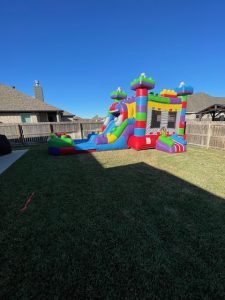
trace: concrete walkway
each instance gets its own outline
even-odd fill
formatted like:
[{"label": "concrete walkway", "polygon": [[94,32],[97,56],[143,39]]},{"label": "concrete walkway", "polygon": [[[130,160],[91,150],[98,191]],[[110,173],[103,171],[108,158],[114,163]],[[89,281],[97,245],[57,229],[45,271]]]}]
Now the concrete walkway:
[{"label": "concrete walkway", "polygon": [[17,160],[22,156],[29,150],[26,149],[24,150],[18,150],[12,151],[12,153],[6,155],[0,156],[0,174],[1,174],[10,166]]}]

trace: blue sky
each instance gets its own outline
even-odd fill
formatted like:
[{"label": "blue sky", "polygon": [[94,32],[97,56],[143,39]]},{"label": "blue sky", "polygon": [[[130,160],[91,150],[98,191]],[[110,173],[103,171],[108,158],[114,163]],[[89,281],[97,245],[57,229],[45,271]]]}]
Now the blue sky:
[{"label": "blue sky", "polygon": [[142,72],[156,79],[156,93],[164,88],[173,89],[182,79],[186,83],[194,86],[196,92],[202,91],[217,96],[225,96],[225,20],[224,16],[225,4],[223,0],[205,1],[191,0],[187,1],[177,0],[168,1],[164,0],[87,0],[83,1],[57,0],[41,0],[37,1],[29,0],[1,0],[0,21],[1,44],[0,49],[0,82],[9,85],[14,85],[19,90],[33,96],[33,80],[38,79],[43,87],[46,102],[72,112],[83,117],[91,117],[97,114],[104,116],[111,102],[110,97],[110,92],[120,86],[130,95],[134,95],[128,84]]}]

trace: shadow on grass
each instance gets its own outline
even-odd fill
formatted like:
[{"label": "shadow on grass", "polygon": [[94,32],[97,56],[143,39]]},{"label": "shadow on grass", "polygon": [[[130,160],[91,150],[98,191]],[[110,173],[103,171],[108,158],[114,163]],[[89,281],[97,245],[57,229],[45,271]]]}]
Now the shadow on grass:
[{"label": "shadow on grass", "polygon": [[[223,199],[217,197],[166,172],[142,163],[105,169],[100,165],[92,155],[81,155],[66,157],[50,157],[42,147],[40,151],[32,150],[0,178],[1,196],[1,246],[0,299],[215,299],[224,299],[225,289],[224,281],[225,277],[225,207]],[[36,195],[26,213],[20,213],[19,209],[29,194],[34,191]]]}]

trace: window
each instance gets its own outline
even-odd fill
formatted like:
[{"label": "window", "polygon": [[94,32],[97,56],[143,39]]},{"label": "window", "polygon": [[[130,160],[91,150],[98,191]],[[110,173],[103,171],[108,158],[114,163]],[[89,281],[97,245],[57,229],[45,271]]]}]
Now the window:
[{"label": "window", "polygon": [[24,123],[31,123],[31,115],[28,113],[22,113],[21,116],[21,122]]},{"label": "window", "polygon": [[151,124],[151,128],[160,128],[161,118],[161,111],[153,110],[152,111],[152,117]]},{"label": "window", "polygon": [[175,128],[176,126],[176,118],[177,112],[169,112],[168,115],[168,126],[166,127],[171,128]]},{"label": "window", "polygon": [[48,122],[57,122],[56,113],[48,113]]}]

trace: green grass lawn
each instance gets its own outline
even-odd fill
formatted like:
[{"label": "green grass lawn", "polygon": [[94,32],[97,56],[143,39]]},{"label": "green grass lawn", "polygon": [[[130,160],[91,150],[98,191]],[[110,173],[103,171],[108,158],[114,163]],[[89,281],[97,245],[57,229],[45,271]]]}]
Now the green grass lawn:
[{"label": "green grass lawn", "polygon": [[[31,147],[29,152],[0,176],[0,299],[147,299],[225,299],[225,152],[189,147],[188,153],[173,155],[152,150],[138,152],[129,150],[70,156],[55,157],[47,155],[47,147]],[[33,191],[35,195],[26,212],[19,211]]]}]

